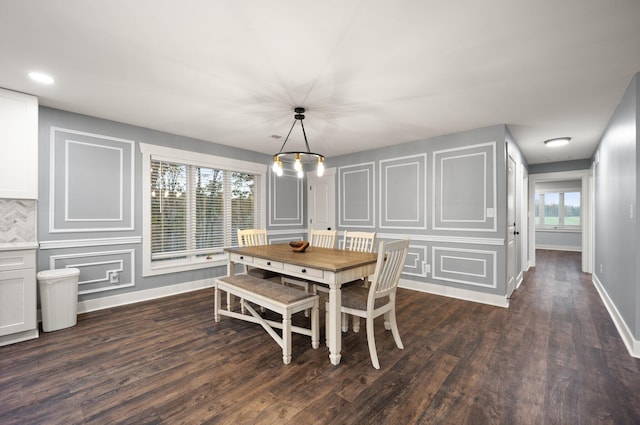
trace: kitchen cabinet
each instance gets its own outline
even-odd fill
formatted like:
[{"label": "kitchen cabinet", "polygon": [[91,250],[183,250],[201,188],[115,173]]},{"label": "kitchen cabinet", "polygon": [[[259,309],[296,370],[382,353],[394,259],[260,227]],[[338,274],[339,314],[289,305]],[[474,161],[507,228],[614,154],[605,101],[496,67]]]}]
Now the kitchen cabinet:
[{"label": "kitchen cabinet", "polygon": [[35,261],[36,249],[26,249],[22,250],[0,250],[0,346],[38,337],[39,336],[37,318],[36,305],[37,287]]},{"label": "kitchen cabinet", "polygon": [[37,97],[7,90],[0,88],[0,148],[2,153],[0,157],[0,198],[19,199],[37,199],[38,189],[38,102]]}]

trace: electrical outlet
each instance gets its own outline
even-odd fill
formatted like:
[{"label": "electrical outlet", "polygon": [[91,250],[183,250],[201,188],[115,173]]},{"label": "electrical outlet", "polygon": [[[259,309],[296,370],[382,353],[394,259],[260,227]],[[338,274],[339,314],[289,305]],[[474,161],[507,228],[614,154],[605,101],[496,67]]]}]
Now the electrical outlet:
[{"label": "electrical outlet", "polygon": [[109,273],[109,281],[111,284],[115,284],[119,282],[119,276],[118,272],[114,271]]}]

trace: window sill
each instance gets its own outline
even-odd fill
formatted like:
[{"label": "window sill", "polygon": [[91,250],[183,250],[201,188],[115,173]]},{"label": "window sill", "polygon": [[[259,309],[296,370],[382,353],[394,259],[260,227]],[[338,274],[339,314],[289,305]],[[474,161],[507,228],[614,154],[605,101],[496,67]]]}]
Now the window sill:
[{"label": "window sill", "polygon": [[535,230],[537,232],[553,232],[574,233],[581,233],[583,228],[579,227],[572,227],[554,226],[550,226],[548,227],[536,227]]}]

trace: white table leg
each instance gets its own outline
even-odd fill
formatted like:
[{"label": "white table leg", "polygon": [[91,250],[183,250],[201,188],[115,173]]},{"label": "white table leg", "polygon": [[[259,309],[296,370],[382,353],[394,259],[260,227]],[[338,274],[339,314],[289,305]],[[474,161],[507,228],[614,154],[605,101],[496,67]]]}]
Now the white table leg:
[{"label": "white table leg", "polygon": [[330,356],[329,354],[330,360],[333,365],[337,365],[340,363],[341,355],[341,292],[338,285],[334,284],[331,284],[329,294],[329,327],[326,331],[328,336]]}]

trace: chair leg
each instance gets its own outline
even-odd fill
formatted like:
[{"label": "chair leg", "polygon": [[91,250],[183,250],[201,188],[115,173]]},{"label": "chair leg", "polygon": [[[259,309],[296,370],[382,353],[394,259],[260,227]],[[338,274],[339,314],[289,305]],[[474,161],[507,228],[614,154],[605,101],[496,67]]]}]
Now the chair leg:
[{"label": "chair leg", "polygon": [[386,330],[390,330],[392,329],[390,320],[389,316],[389,312],[385,312],[387,313],[384,313],[384,326]]},{"label": "chair leg", "polygon": [[291,360],[292,341],[291,340],[291,319],[290,314],[286,315],[283,315],[282,325],[283,327],[282,332],[283,348],[282,346],[283,354],[283,364],[290,364]]},{"label": "chair leg", "polygon": [[341,313],[341,328],[342,332],[347,332],[348,330],[348,319],[349,315],[346,313]]},{"label": "chair leg", "polygon": [[395,308],[391,309],[388,313],[390,321],[391,329],[393,336],[397,346],[400,349],[404,349],[403,344],[400,338],[399,332],[398,330],[395,312]]},{"label": "chair leg", "polygon": [[358,316],[352,315],[353,325],[353,331],[354,333],[358,333],[360,329],[360,319]]},{"label": "chair leg", "polygon": [[374,368],[380,369],[379,361],[378,360],[374,337],[374,321],[370,314],[366,319],[367,338],[370,355],[372,363]]}]

